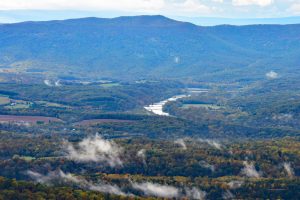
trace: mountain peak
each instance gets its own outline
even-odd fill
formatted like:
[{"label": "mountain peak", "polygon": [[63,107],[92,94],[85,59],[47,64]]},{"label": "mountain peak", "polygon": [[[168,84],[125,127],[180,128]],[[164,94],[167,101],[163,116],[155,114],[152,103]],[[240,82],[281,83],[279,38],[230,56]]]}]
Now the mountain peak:
[{"label": "mountain peak", "polygon": [[127,23],[125,24],[129,25],[133,25],[157,26],[172,26],[177,25],[184,24],[184,22],[177,21],[166,17],[161,15],[142,15],[140,16],[131,16],[112,18],[111,21]]}]

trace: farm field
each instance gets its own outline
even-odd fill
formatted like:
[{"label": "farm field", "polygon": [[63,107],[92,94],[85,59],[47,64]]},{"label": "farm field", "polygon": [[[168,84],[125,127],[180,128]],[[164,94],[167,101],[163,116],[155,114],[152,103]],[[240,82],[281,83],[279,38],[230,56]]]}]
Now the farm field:
[{"label": "farm field", "polygon": [[42,122],[46,123],[53,122],[61,122],[63,121],[57,118],[52,117],[34,116],[25,116],[7,115],[0,115],[0,122],[11,123],[33,123]]}]

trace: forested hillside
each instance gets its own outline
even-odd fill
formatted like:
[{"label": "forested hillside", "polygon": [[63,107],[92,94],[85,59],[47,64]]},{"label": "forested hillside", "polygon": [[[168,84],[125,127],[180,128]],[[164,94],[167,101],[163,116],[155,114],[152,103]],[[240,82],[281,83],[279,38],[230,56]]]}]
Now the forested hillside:
[{"label": "forested hillside", "polygon": [[202,27],[187,23],[175,21],[161,16],[139,16],[135,17],[123,17],[110,19],[90,18],[43,22],[27,22],[15,24],[0,24],[0,66],[5,73],[30,73],[44,75],[47,71],[47,76],[63,77],[66,75],[77,78],[87,77],[96,79],[106,77],[131,80],[142,78],[185,78],[190,77],[200,80],[230,80],[244,78],[255,80],[263,77],[267,71],[276,70],[282,74],[293,73],[299,66],[300,40],[300,25],[267,25]]}]

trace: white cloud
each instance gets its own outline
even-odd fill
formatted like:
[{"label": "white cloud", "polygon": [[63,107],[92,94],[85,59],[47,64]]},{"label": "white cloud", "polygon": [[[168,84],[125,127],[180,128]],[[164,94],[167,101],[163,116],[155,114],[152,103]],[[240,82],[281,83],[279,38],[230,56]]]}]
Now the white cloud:
[{"label": "white cloud", "polygon": [[255,167],[253,163],[249,163],[245,161],[244,163],[243,161],[244,167],[241,172],[241,173],[250,178],[259,178],[261,175],[261,173],[256,170]]},{"label": "white cloud", "polygon": [[55,81],[55,86],[58,87],[62,86],[62,83],[61,85],[60,80],[56,80],[58,81]]},{"label": "white cloud", "polygon": [[299,15],[300,13],[300,3],[295,3],[293,4],[289,7],[288,12],[292,12],[294,14]]},{"label": "white cloud", "polygon": [[147,166],[146,159],[146,150],[144,149],[142,149],[137,152],[137,156],[141,158],[143,162],[144,165]]},{"label": "white cloud", "polygon": [[215,166],[210,164],[205,161],[200,161],[199,163],[201,167],[209,169],[213,172],[215,171]]},{"label": "white cloud", "polygon": [[21,0],[9,0],[11,1],[4,0],[0,0],[0,9],[3,10],[29,9],[43,9],[52,10],[59,9],[64,10],[62,9],[87,10],[117,10],[124,11],[133,10],[148,11],[160,9],[165,6],[165,0],[120,0],[116,1],[100,0],[69,0],[25,0],[27,1]]},{"label": "white cloud", "polygon": [[50,80],[44,80],[44,84],[50,87],[54,86],[53,85]]},{"label": "white cloud", "polygon": [[172,186],[148,182],[143,182],[145,183],[131,183],[131,184],[134,189],[142,191],[146,196],[153,196],[163,198],[167,198],[186,199],[204,200],[206,196],[206,192],[199,189],[195,187],[189,188],[188,187],[184,188],[179,188]]},{"label": "white cloud", "polygon": [[225,199],[233,199],[236,197],[228,190],[227,190],[222,194],[222,198]]},{"label": "white cloud", "polygon": [[119,156],[120,156],[121,150],[113,141],[109,141],[101,138],[97,133],[94,137],[88,137],[79,142],[76,148],[73,144],[72,144],[68,142],[65,142],[65,148],[67,152],[67,156],[69,159],[81,162],[103,162],[108,164],[112,167],[119,165],[122,165],[122,162]]},{"label": "white cloud", "polygon": [[185,191],[187,198],[190,199],[204,200],[206,195],[206,192],[198,189],[194,187],[192,189],[186,188]]},{"label": "white cloud", "polygon": [[146,150],[144,149],[142,149],[138,151],[137,154],[138,157],[145,158],[145,154]]},{"label": "white cloud", "polygon": [[206,13],[210,13],[211,11],[210,7],[207,6],[203,4],[196,0],[186,0],[182,3],[174,3],[174,6],[176,10],[180,10],[184,12],[193,12]]},{"label": "white cloud", "polygon": [[278,73],[274,72],[275,71],[271,71],[267,73],[266,72],[266,77],[269,79],[274,79],[278,78]]},{"label": "white cloud", "polygon": [[178,139],[173,142],[178,145],[184,150],[188,149],[187,148],[186,144],[185,143],[184,139]]},{"label": "white cloud", "polygon": [[[0,0],[0,10],[68,10],[91,11],[110,11],[133,12],[139,12],[147,14],[174,14],[178,15],[178,13],[189,15],[199,15],[211,13],[215,9],[204,4],[197,0],[186,0],[182,1],[164,0],[120,0],[116,1],[102,0],[61,0],[8,0]],[[219,2],[223,0],[214,0]]]},{"label": "white cloud", "polygon": [[272,4],[273,4],[274,1],[272,0],[232,0],[232,4],[235,6],[246,6],[255,5],[263,7],[268,6]]},{"label": "white cloud", "polygon": [[57,175],[57,173],[54,173],[52,172],[47,175],[43,175],[39,173],[29,170],[28,172],[27,170],[27,174],[33,179],[37,182],[39,183],[46,184],[51,184],[51,181],[55,179]]},{"label": "white cloud", "polygon": [[[26,172],[32,179],[39,183],[50,185],[61,184],[63,185],[74,184],[78,187],[85,190],[89,190],[112,194],[120,195],[125,196],[135,196],[131,193],[127,193],[123,192],[119,186],[100,182],[95,183],[87,180],[82,177],[76,176],[69,173],[65,173],[61,170],[51,171],[45,175],[30,170]],[[177,199],[184,198],[202,200],[204,200],[206,196],[206,192],[199,189],[195,187],[191,188],[177,188],[173,186],[165,185],[154,183],[149,182],[139,183],[134,183],[130,181],[132,188],[143,192],[146,196],[166,198],[175,198]]]},{"label": "white cloud", "polygon": [[210,139],[200,139],[199,137],[198,141],[201,142],[206,143],[211,146],[217,149],[221,150],[222,148],[222,146],[218,141]]},{"label": "white cloud", "polygon": [[291,114],[284,113],[286,114],[282,113],[280,114],[276,114],[272,116],[273,121],[274,120],[278,120],[281,121],[288,122],[294,118],[295,117]]},{"label": "white cloud", "polygon": [[241,187],[244,183],[244,181],[232,181],[228,183],[228,185],[230,188],[231,189],[237,189]]},{"label": "white cloud", "polygon": [[284,164],[283,162],[283,166],[289,177],[291,177],[291,178],[295,176],[295,173],[293,168],[292,168],[290,163],[285,162]]},{"label": "white cloud", "polygon": [[176,187],[164,185],[153,183],[147,182],[143,182],[145,183],[132,183],[132,187],[143,192],[145,195],[149,196],[153,196],[165,198],[177,198],[180,196],[180,192],[179,191]]},{"label": "white cloud", "polygon": [[175,58],[174,56],[174,61],[177,65],[180,61],[180,57],[176,56]]},{"label": "white cloud", "polygon": [[44,79],[44,84],[50,87],[54,87],[52,86],[58,87],[62,86],[60,82],[60,80],[55,81],[54,83],[51,81],[46,79],[45,81]]},{"label": "white cloud", "polygon": [[[238,18],[245,17],[249,18],[262,17],[275,17],[295,15],[300,14],[300,7],[299,0],[225,0],[144,0],[63,0],[0,0],[0,10],[9,10],[13,13],[18,12],[15,10],[26,10],[30,13],[40,10],[78,11],[84,13],[90,13],[86,11],[106,11],[98,14],[92,13],[83,15],[84,16],[112,17],[122,15],[158,14],[176,17],[199,17],[206,16],[213,17]],[[38,14],[34,14],[32,17],[28,16],[24,17],[7,14],[0,16],[0,20],[4,22],[11,22],[27,20],[31,20],[33,16],[37,20],[41,20],[41,16],[52,19],[61,18],[48,15],[47,12],[42,15]],[[66,12],[62,18],[78,18],[81,14],[75,15]]]},{"label": "white cloud", "polygon": [[89,190],[91,190],[101,192],[113,194],[125,196],[131,194],[125,194],[119,187],[115,185],[105,184],[92,184],[88,182],[89,184],[87,185]]},{"label": "white cloud", "polygon": [[74,183],[79,187],[83,189],[86,189],[100,192],[113,194],[120,195],[126,195],[118,186],[101,183],[99,183],[95,184],[84,179],[79,177],[73,176],[72,174],[68,173],[67,174],[60,170],[50,172],[46,175],[43,175],[39,173],[28,170],[27,173],[29,176],[37,182],[49,185],[52,185],[58,183],[58,182],[66,184],[67,183]]},{"label": "white cloud", "polygon": [[25,0],[9,0],[11,1],[4,0],[0,0],[0,10],[36,9],[42,9],[53,10],[57,9],[62,10],[66,9],[77,10],[107,10],[130,11],[158,11],[163,9],[167,10],[170,8],[186,12],[194,11],[205,12],[209,11],[210,8],[196,0],[186,0],[182,2],[178,2],[162,0],[120,0],[116,1],[100,0],[84,0],[86,1],[78,0]]}]

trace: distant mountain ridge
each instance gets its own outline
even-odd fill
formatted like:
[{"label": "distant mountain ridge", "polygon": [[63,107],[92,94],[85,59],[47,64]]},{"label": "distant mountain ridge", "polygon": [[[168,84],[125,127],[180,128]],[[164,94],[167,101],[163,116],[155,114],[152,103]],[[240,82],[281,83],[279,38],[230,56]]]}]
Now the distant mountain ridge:
[{"label": "distant mountain ridge", "polygon": [[232,26],[226,25],[210,27],[197,26],[190,23],[177,21],[161,16],[136,16],[132,17],[121,17],[109,19],[99,18],[88,18],[41,22],[27,22],[12,24],[0,24],[0,66],[10,69],[17,69],[18,73],[35,70],[54,76],[70,75],[76,77],[98,78],[107,77],[119,79],[162,78],[190,78],[202,80],[228,80],[244,78],[249,79],[262,78],[267,71],[274,70],[284,74],[294,73],[300,66],[300,25],[266,25]]},{"label": "distant mountain ridge", "polygon": [[300,24],[300,16],[294,16],[296,17],[291,17],[271,18],[228,18],[208,17],[174,17],[174,19],[182,21],[187,21],[193,23],[197,25],[205,26],[209,26],[224,25],[224,24],[229,25],[257,25],[261,24],[266,25],[281,25],[296,24]]}]

